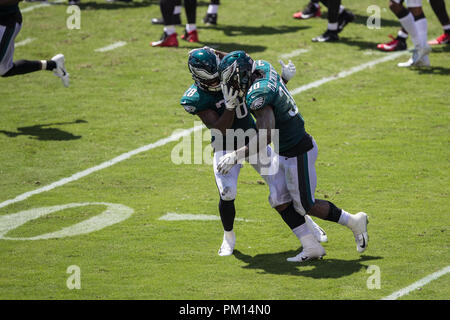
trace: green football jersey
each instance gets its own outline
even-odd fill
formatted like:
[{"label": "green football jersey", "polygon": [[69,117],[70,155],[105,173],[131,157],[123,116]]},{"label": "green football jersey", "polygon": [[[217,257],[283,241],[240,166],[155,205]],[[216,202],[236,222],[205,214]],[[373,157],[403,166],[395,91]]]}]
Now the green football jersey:
[{"label": "green football jersey", "polygon": [[[216,93],[206,91],[201,89],[195,83],[188,88],[181,99],[180,103],[188,113],[195,115],[200,112],[209,109],[215,112],[220,116],[225,112],[225,101],[221,90]],[[235,110],[235,117],[231,129],[235,130],[242,129],[245,133],[248,129],[252,129],[256,130],[255,122],[245,103],[243,103]],[[225,136],[223,149],[226,149],[227,136]],[[242,146],[240,142],[238,147],[234,142],[234,149]],[[236,135],[232,138],[236,142],[237,140]],[[222,148],[214,145],[215,149]],[[239,131],[234,131],[237,135]],[[214,141],[214,137],[212,137],[212,142]],[[244,141],[248,141],[247,137]]]},{"label": "green football jersey", "polygon": [[304,120],[299,112],[295,102],[285,85],[283,81],[272,65],[266,61],[258,60],[255,63],[256,69],[262,74],[261,78],[256,79],[247,92],[246,99],[246,103],[250,108],[251,111],[259,110],[268,105],[272,105],[275,119],[275,129],[278,129],[279,135],[279,145],[274,145],[279,152],[283,152],[288,150],[297,145],[305,135]]}]

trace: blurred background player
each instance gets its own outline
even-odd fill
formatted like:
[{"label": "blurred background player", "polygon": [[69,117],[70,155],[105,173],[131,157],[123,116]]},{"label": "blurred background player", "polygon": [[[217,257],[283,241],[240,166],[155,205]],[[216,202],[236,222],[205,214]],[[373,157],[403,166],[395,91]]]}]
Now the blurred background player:
[{"label": "blurred background player", "polygon": [[[194,49],[189,53],[188,62],[188,67],[194,82],[186,91],[181,99],[180,103],[188,113],[198,116],[211,131],[212,140],[211,144],[214,150],[213,166],[215,180],[219,193],[219,212],[224,232],[222,244],[218,252],[219,256],[227,256],[232,254],[236,243],[236,237],[233,229],[236,212],[234,203],[237,193],[237,182],[242,164],[237,164],[225,175],[217,172],[217,162],[220,157],[246,143],[245,138],[240,142],[236,137],[240,129],[244,136],[246,131],[255,132],[255,123],[250,113],[242,99],[236,104],[227,106],[221,89],[218,68],[220,60],[226,53],[205,47],[200,49]],[[318,241],[326,241],[326,233],[309,217],[305,217],[309,227]],[[290,62],[286,65],[280,60],[283,78],[285,83],[295,75],[295,66]],[[272,176],[262,176],[268,185],[272,196],[268,198],[274,207],[273,194],[277,194]],[[251,165],[261,175],[261,167],[259,163]],[[268,152],[272,152],[270,147],[267,147]],[[218,133],[222,138],[219,142]],[[231,128],[232,135],[228,133]]]},{"label": "blurred background player", "polygon": [[[220,4],[220,0],[211,0],[207,10],[207,12],[203,19],[203,22],[207,25],[217,25],[217,21],[218,9]],[[176,25],[181,25],[181,16],[180,18],[181,10],[181,0],[176,0],[174,13],[175,17]],[[164,20],[161,16],[161,18],[152,18],[151,22],[153,23],[151,24],[164,24]]]},{"label": "blurred background player", "polygon": [[[338,41],[339,39],[338,33],[340,33],[348,23],[354,21],[355,17],[353,13],[347,9],[341,4],[341,0],[320,0],[321,3],[328,8],[328,24],[327,29],[325,33],[319,36],[312,39],[312,41],[317,42],[325,42]],[[321,16],[321,11],[320,7],[319,0],[311,0],[302,11],[294,13],[293,18],[303,20]]]},{"label": "blurred background player", "polygon": [[[180,16],[181,12],[181,0],[160,0],[160,7],[163,18],[164,29],[163,34],[160,40],[150,43],[154,47],[158,46],[167,47],[178,47],[178,41],[175,26],[181,24],[181,20]],[[197,0],[183,0],[187,18],[187,23],[185,27],[185,31],[181,38],[186,41],[193,42],[199,42],[196,24],[196,20]]]},{"label": "blurred background player", "polygon": [[[444,0],[430,0],[429,2],[434,12],[438,18],[443,28],[443,34],[435,39],[428,41],[428,45],[436,45],[445,44],[449,43],[450,39],[450,23]],[[391,35],[389,37],[393,40],[386,43],[377,44],[377,48],[382,51],[399,51],[407,49],[407,45],[406,41],[408,37],[407,31],[402,27],[398,32],[395,38]],[[392,7],[392,4],[389,5]]]},{"label": "blurred background player", "polygon": [[36,60],[32,61],[26,60],[21,60],[13,61],[15,39],[20,31],[22,26],[22,16],[18,4],[22,0],[0,0],[0,76],[7,77],[25,74],[43,70],[53,71],[55,75],[61,78],[62,82],[65,87],[69,87],[69,75],[66,71],[64,64],[65,60],[64,55],[60,54],[56,55],[50,60]]}]

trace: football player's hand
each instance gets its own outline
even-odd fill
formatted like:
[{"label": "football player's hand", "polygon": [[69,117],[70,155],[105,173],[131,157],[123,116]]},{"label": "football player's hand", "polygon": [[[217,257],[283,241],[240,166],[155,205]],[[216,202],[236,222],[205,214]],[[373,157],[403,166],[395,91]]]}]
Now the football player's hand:
[{"label": "football player's hand", "polygon": [[235,109],[239,104],[238,95],[238,91],[233,90],[233,87],[227,88],[227,86],[223,84],[221,84],[221,86],[225,102],[225,108],[231,111]]},{"label": "football player's hand", "polygon": [[281,64],[282,68],[282,77],[286,82],[290,80],[296,73],[296,68],[290,59],[287,65],[280,59],[279,62]]},{"label": "football player's hand", "polygon": [[237,162],[237,155],[236,150],[232,152],[228,153],[221,157],[219,160],[217,167],[218,172],[223,175],[226,175]]}]

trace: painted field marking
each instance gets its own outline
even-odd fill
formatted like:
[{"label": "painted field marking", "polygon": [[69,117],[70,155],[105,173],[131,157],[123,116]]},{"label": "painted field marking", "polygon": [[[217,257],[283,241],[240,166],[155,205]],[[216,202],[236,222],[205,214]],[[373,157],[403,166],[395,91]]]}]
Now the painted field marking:
[{"label": "painted field marking", "polygon": [[183,130],[173,134],[171,136],[161,139],[154,143],[149,144],[128,152],[120,155],[112,159],[80,172],[76,173],[69,177],[62,179],[51,184],[20,195],[15,198],[0,203],[0,208],[6,207],[10,204],[19,202],[25,200],[33,195],[42,193],[64,185],[70,182],[78,180],[97,171],[107,168],[130,158],[135,155],[164,145],[177,140],[194,132],[203,129],[203,124],[192,128]]},{"label": "painted field marking", "polygon": [[[12,199],[7,200],[0,203],[0,208],[6,207],[10,204],[19,202],[25,200],[33,195],[48,191],[60,186],[64,185],[70,182],[75,181],[92,173],[109,167],[117,163],[125,160],[135,155],[180,139],[181,137],[189,135],[193,132],[203,129],[205,126],[201,125],[188,129],[186,129],[178,133],[162,139],[156,142],[139,148],[123,154],[113,159],[96,166],[74,174],[70,177],[64,178],[51,184],[22,194]],[[383,58],[371,61],[342,72],[335,76],[324,78],[306,85],[296,88],[290,92],[294,95],[300,93],[309,89],[321,86],[321,85],[331,81],[346,77],[352,74],[386,61],[392,60],[408,52],[399,52],[388,55]]]},{"label": "painted field marking", "polygon": [[20,10],[22,14],[23,13],[26,13],[34,10],[37,9],[45,7],[48,7],[54,4],[57,4],[65,2],[65,0],[55,0],[57,1],[50,2],[46,2],[39,4],[30,6],[26,8]]},{"label": "painted field marking", "polygon": [[280,55],[280,58],[285,59],[289,59],[291,58],[307,52],[310,50],[306,49],[298,49],[289,53]]},{"label": "painted field marking", "polygon": [[388,296],[381,299],[382,300],[396,300],[396,299],[408,294],[432,281],[437,279],[442,276],[450,272],[450,266],[447,266],[440,270],[427,276],[416,282],[407,287],[395,292]]},{"label": "painted field marking", "polygon": [[331,81],[347,77],[355,73],[377,65],[377,64],[393,60],[401,56],[407,54],[411,54],[407,52],[399,52],[391,54],[379,59],[373,60],[355,67],[340,72],[336,75],[328,77],[326,77],[308,84],[302,86],[294,89],[291,92],[292,95],[295,95],[310,89],[318,87],[322,85]]},{"label": "painted field marking", "polygon": [[96,52],[105,52],[110,51],[115,49],[126,45],[127,43],[123,41],[120,41],[116,42],[107,46],[97,49],[93,50]]},{"label": "painted field marking", "polygon": [[15,47],[18,47],[26,45],[36,40],[36,38],[27,38],[19,42],[15,43]]},{"label": "painted field marking", "polygon": [[[157,220],[174,221],[192,220],[203,221],[213,221],[220,220],[220,217],[216,215],[193,214],[181,214],[169,212]],[[251,222],[251,220],[240,218],[236,218],[235,221],[238,221]]]}]

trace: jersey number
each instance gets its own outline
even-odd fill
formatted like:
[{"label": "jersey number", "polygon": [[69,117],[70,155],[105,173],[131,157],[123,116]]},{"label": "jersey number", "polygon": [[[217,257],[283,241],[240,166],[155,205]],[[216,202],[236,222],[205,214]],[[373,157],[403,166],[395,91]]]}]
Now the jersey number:
[{"label": "jersey number", "polygon": [[287,100],[287,102],[290,107],[288,112],[291,117],[294,117],[297,113],[298,115],[298,109],[294,99],[293,99],[291,95],[283,83],[280,83],[279,90],[279,95],[280,97],[285,96]]},{"label": "jersey number", "polygon": [[[236,108],[235,113],[236,111],[236,117],[239,119],[245,118],[248,114],[248,110],[245,103],[243,102]],[[225,100],[222,100],[216,103],[217,110],[223,107],[225,107]]]}]

